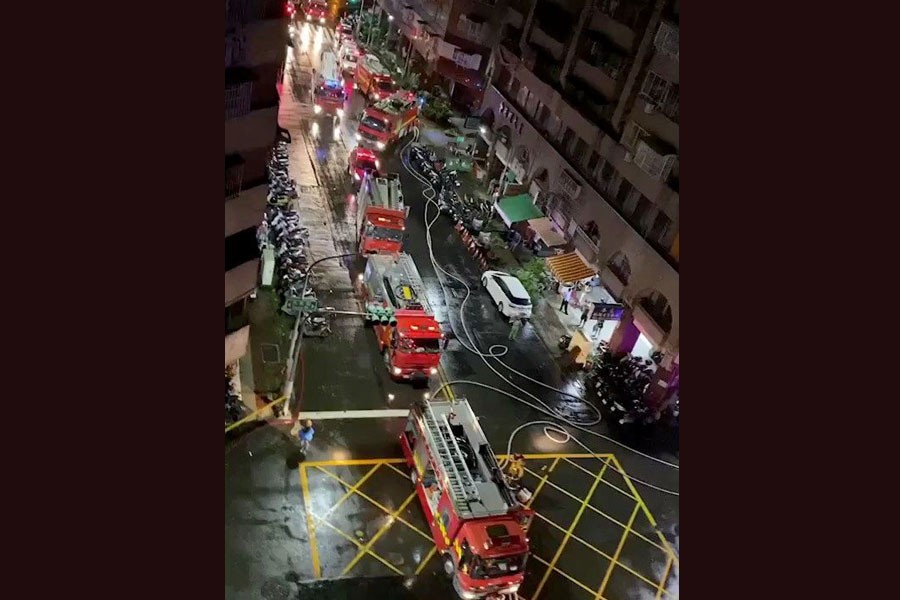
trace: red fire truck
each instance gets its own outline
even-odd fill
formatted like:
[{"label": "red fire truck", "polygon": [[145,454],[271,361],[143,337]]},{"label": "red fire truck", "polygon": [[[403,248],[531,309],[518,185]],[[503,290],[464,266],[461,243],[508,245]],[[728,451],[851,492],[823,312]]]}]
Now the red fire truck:
[{"label": "red fire truck", "polygon": [[365,96],[376,101],[392,94],[397,89],[389,71],[382,64],[374,54],[366,54],[358,59],[357,69],[354,84],[354,88],[359,90]]},{"label": "red fire truck", "polygon": [[404,205],[399,176],[396,174],[374,177],[367,173],[358,193],[358,212],[357,221],[360,225],[359,238],[359,250],[362,255],[376,253],[386,254],[399,253],[402,249],[403,237],[405,229],[405,221],[410,209]]},{"label": "red fire truck", "polygon": [[529,542],[526,533],[535,513],[519,503],[506,481],[487,440],[467,400],[459,399],[454,402],[438,401],[418,402],[411,408],[405,430],[398,438],[434,540],[457,594],[464,599],[500,599],[506,594],[515,594],[524,578]]},{"label": "red fire truck", "polygon": [[404,136],[416,126],[418,121],[418,104],[413,93],[401,92],[389,97],[366,108],[359,123],[356,136],[357,140],[361,145],[382,151],[391,143]]},{"label": "red fire truck", "polygon": [[386,368],[393,379],[399,381],[408,381],[419,386],[427,385],[429,377],[436,374],[445,338],[426,299],[424,286],[411,256],[403,253],[393,255],[369,254],[363,276],[367,318],[373,325]]},{"label": "red fire truck", "polygon": [[314,92],[314,114],[321,114],[342,116],[344,112],[344,105],[346,98],[345,92],[336,55],[326,48],[320,55],[320,69]]},{"label": "red fire truck", "polygon": [[301,4],[301,8],[305,16],[305,21],[313,23],[325,24],[327,20],[329,10],[327,0],[304,0]]}]

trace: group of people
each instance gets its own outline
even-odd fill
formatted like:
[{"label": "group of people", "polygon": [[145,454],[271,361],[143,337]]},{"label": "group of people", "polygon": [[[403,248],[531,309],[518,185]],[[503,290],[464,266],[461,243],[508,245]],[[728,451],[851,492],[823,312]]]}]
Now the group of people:
[{"label": "group of people", "polygon": [[[563,293],[562,300],[559,310],[568,316],[568,308],[570,301],[574,299],[578,290],[574,287],[570,287]],[[582,308],[582,312],[580,318],[580,326],[584,326],[589,318],[592,311],[592,306],[590,303],[586,303]]]}]

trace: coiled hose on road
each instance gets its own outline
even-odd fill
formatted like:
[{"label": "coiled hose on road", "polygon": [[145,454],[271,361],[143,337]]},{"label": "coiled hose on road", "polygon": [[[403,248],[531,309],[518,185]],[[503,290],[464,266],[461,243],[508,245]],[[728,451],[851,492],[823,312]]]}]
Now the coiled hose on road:
[{"label": "coiled hose on road", "polygon": [[[433,251],[431,228],[441,214],[435,201],[436,193],[430,182],[408,164],[408,149],[418,139],[419,130],[415,129],[413,137],[399,152],[404,169],[423,185],[423,196],[426,201],[425,213],[426,239],[430,260],[436,272],[441,273],[463,285],[467,291],[459,310],[459,321],[468,343],[458,338],[463,347],[480,358],[491,371],[512,388],[532,399],[535,403],[501,389],[475,381],[461,380],[445,383],[435,393],[452,384],[462,384],[473,385],[496,391],[551,417],[575,429],[608,441],[647,459],[678,470],[678,465],[655,457],[628,446],[616,440],[586,428],[600,423],[602,417],[595,406],[587,404],[597,415],[596,419],[580,423],[573,421],[527,390],[517,385],[495,368],[488,359],[493,359],[510,372],[553,392],[584,402],[582,398],[534,379],[503,362],[501,358],[509,352],[509,347],[499,344],[492,345],[486,353],[479,350],[465,320],[464,308],[471,295],[471,289],[468,284],[438,263]],[[557,423],[548,421],[531,421],[523,424],[515,429],[510,436],[507,446],[508,454],[511,450],[513,439],[518,432],[530,426],[543,426],[545,435],[556,443],[565,443],[571,440],[592,454],[596,453]],[[636,478],[620,471],[621,475],[650,488],[669,495],[678,496],[678,492],[662,488]],[[439,275],[438,279],[445,297],[450,298],[443,280]],[[435,208],[435,218],[429,218],[429,207]],[[551,432],[559,434],[563,440],[555,439]]]}]

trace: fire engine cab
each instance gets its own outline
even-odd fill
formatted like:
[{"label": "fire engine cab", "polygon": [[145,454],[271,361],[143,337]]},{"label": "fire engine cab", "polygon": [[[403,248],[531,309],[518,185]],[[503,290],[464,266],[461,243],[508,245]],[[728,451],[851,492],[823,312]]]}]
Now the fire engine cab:
[{"label": "fire engine cab", "polygon": [[418,121],[418,109],[419,105],[413,94],[406,92],[399,92],[365,109],[357,130],[357,141],[362,145],[379,150],[383,150],[391,143],[404,136],[416,126]]},{"label": "fire engine cab", "polygon": [[334,53],[326,49],[320,54],[320,70],[314,93],[314,113],[342,116],[344,111],[343,109],[346,97],[337,59]]},{"label": "fire engine cab", "polygon": [[359,239],[359,250],[361,254],[381,253],[385,254],[400,253],[402,246],[406,218],[410,208],[404,205],[399,176],[395,174],[374,177],[367,173],[361,186],[358,198],[358,213],[357,220],[360,224]]},{"label": "fire engine cab", "polygon": [[367,54],[359,58],[357,68],[354,88],[359,90],[363,95],[376,101],[394,93],[396,87],[389,71],[382,64],[376,56],[371,54]]},{"label": "fire engine cab", "polygon": [[427,301],[424,286],[411,256],[403,252],[395,255],[369,254],[363,276],[367,319],[373,326],[386,368],[393,379],[399,381],[409,381],[415,385],[427,385],[429,377],[436,374],[445,339]]},{"label": "fire engine cab", "polygon": [[498,600],[506,594],[515,594],[524,578],[529,542],[526,534],[534,513],[520,504],[506,482],[490,446],[467,400],[459,399],[454,402],[438,401],[418,402],[411,408],[405,429],[399,439],[419,499],[438,551],[443,559],[445,572],[452,577],[453,586],[458,595],[465,600],[481,599]]}]

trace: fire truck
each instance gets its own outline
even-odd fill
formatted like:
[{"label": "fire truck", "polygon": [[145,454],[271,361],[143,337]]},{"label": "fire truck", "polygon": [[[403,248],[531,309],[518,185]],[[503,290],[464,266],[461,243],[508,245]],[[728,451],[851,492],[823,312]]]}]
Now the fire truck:
[{"label": "fire truck", "polygon": [[305,21],[312,23],[325,24],[328,17],[328,12],[329,10],[327,0],[304,0],[301,5],[302,10],[305,16]]},{"label": "fire truck", "polygon": [[366,108],[359,123],[356,136],[357,140],[361,145],[382,151],[391,143],[404,136],[416,126],[418,121],[418,109],[419,105],[414,94],[406,92],[399,92]]},{"label": "fire truck", "polygon": [[373,325],[378,342],[379,352],[383,354],[385,366],[392,378],[397,381],[408,381],[418,386],[427,385],[429,377],[436,374],[445,338],[426,299],[424,286],[411,256],[403,253],[393,255],[379,254],[369,254],[363,276],[367,321]]},{"label": "fire truck", "polygon": [[384,254],[399,253],[402,249],[405,221],[410,209],[404,204],[399,177],[396,173],[375,178],[367,172],[358,196],[358,212],[357,221],[360,225],[359,238],[359,250],[361,254],[380,253]]},{"label": "fire truck", "polygon": [[346,96],[336,56],[331,50],[326,49],[321,53],[319,62],[320,70],[314,93],[314,114],[324,114],[342,116]]},{"label": "fire truck", "polygon": [[390,95],[397,89],[389,71],[385,68],[374,54],[366,54],[358,59],[357,69],[354,84],[354,88],[359,90],[363,95],[376,101]]},{"label": "fire truck", "polygon": [[399,436],[401,447],[438,551],[442,556],[445,572],[452,577],[454,590],[464,599],[500,599],[506,594],[515,594],[524,578],[529,542],[526,533],[535,513],[519,503],[506,481],[488,442],[467,400],[459,399],[454,402],[440,401],[417,402],[411,408],[405,429]]}]

